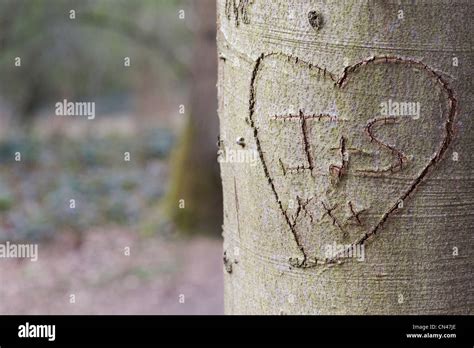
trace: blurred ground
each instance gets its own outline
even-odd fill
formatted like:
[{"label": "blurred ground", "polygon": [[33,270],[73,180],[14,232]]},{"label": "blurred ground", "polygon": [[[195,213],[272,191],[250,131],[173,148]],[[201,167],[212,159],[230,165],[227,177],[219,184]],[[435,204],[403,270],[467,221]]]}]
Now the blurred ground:
[{"label": "blurred ground", "polygon": [[[223,314],[222,244],[220,240],[204,238],[180,239],[170,236],[139,237],[130,231],[117,228],[106,230],[92,230],[85,233],[82,246],[78,249],[67,235],[47,244],[40,244],[38,261],[6,259],[1,261],[0,274],[0,298],[8,300],[0,302],[0,314],[180,314]],[[76,304],[69,303],[71,293],[75,295]],[[130,256],[125,256],[124,247],[130,247]],[[180,303],[180,296],[184,294],[184,303]]]},{"label": "blurred ground", "polygon": [[[26,259],[0,259],[0,314],[223,314],[222,241],[217,237],[184,237],[166,217],[161,203],[169,182],[169,154],[175,141],[172,131],[149,124],[147,128],[124,127],[125,131],[117,128],[117,118],[103,116],[104,132],[95,127],[90,130],[79,123],[60,125],[40,121],[28,136],[20,132],[4,134],[0,141],[0,243],[39,243],[39,255],[37,263]],[[22,153],[22,162],[15,162],[12,156],[17,151]],[[69,201],[73,197],[76,201],[77,207],[70,210]],[[124,161],[124,152],[131,152],[131,162]],[[130,247],[130,256],[125,255],[125,247]],[[70,303],[70,294],[75,295],[75,303]],[[70,129],[78,133],[67,133]]]}]

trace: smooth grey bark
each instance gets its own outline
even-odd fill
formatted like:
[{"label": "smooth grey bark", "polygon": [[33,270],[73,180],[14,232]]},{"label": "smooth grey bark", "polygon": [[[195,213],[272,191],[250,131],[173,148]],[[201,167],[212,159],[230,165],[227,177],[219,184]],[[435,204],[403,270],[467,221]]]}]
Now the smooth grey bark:
[{"label": "smooth grey bark", "polygon": [[224,195],[224,228],[225,311],[231,314],[471,314],[474,306],[473,283],[474,174],[472,165],[474,145],[472,80],[473,46],[472,40],[474,3],[467,1],[266,1],[218,0],[217,4],[219,65],[218,84],[221,145],[221,173]]}]

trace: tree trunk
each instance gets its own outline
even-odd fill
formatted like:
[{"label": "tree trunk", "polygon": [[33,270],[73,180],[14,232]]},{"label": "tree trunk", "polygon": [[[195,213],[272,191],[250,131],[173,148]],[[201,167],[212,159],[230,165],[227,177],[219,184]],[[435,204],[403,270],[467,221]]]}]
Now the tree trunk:
[{"label": "tree trunk", "polygon": [[217,2],[219,67],[218,85],[221,140],[221,172],[224,194],[225,309],[228,314],[465,314],[472,312],[474,300],[471,289],[473,280],[474,175],[472,166],[474,145],[472,81],[472,18],[474,3],[466,1],[263,1],[223,0]]},{"label": "tree trunk", "polygon": [[215,0],[201,0],[192,2],[191,7],[194,17],[195,44],[193,48],[193,61],[191,67],[190,116],[182,135],[180,145],[173,155],[170,191],[167,198],[168,213],[182,232],[193,234],[205,233],[215,235],[219,234],[222,221],[222,193],[219,180],[219,170],[216,160],[216,144],[218,131],[217,102],[215,95],[216,78],[215,73],[217,66],[215,35],[216,29],[215,16]]}]

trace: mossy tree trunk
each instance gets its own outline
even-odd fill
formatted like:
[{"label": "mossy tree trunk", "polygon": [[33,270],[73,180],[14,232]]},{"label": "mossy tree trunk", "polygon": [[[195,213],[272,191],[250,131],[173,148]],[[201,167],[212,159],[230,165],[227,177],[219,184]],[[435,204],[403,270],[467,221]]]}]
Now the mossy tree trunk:
[{"label": "mossy tree trunk", "polygon": [[192,2],[192,24],[195,34],[192,65],[191,63],[190,104],[186,112],[190,115],[182,135],[180,143],[172,158],[171,185],[170,193],[167,198],[168,211],[175,223],[181,231],[194,234],[199,233],[204,233],[216,235],[220,233],[222,222],[222,193],[219,175],[219,168],[216,160],[218,127],[216,89],[216,70],[217,64],[215,34],[216,28],[214,0],[204,0]]},{"label": "mossy tree trunk", "polygon": [[[219,63],[218,82],[220,127],[224,160],[220,165],[224,194],[224,227],[225,305],[227,313],[300,314],[464,314],[472,312],[474,301],[471,289],[473,280],[474,175],[472,166],[474,147],[472,76],[472,18],[474,3],[463,1],[253,1],[221,0],[217,2]],[[256,154],[257,162],[235,157],[224,156],[240,150]]]}]

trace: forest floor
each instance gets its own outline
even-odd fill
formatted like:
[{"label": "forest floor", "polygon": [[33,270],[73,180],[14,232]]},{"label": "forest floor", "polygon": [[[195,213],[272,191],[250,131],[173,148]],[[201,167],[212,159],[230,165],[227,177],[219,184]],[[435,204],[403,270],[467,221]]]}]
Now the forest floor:
[{"label": "forest floor", "polygon": [[[175,142],[175,134],[168,129],[150,125],[138,132],[127,117],[103,117],[103,125],[85,123],[89,128],[81,129],[81,123],[55,124],[47,118],[30,134],[6,132],[0,140],[0,244],[7,242],[18,244],[38,243],[38,260],[0,258],[0,314],[223,314],[222,240],[203,236],[180,237],[161,210],[161,202],[167,192],[169,173],[169,156]],[[125,151],[133,154],[130,163],[124,160]],[[21,152],[21,162],[15,162],[12,155]],[[77,205],[73,210],[69,204],[72,197]]]},{"label": "forest floor", "polygon": [[[218,239],[199,237],[184,239],[172,235],[166,236],[159,235],[143,237],[122,227],[92,230],[84,233],[80,246],[67,234],[48,243],[39,244],[38,259],[35,263],[27,259],[0,259],[0,314],[223,314],[223,295],[222,242]],[[126,255],[126,250],[130,250],[130,256]]]}]

